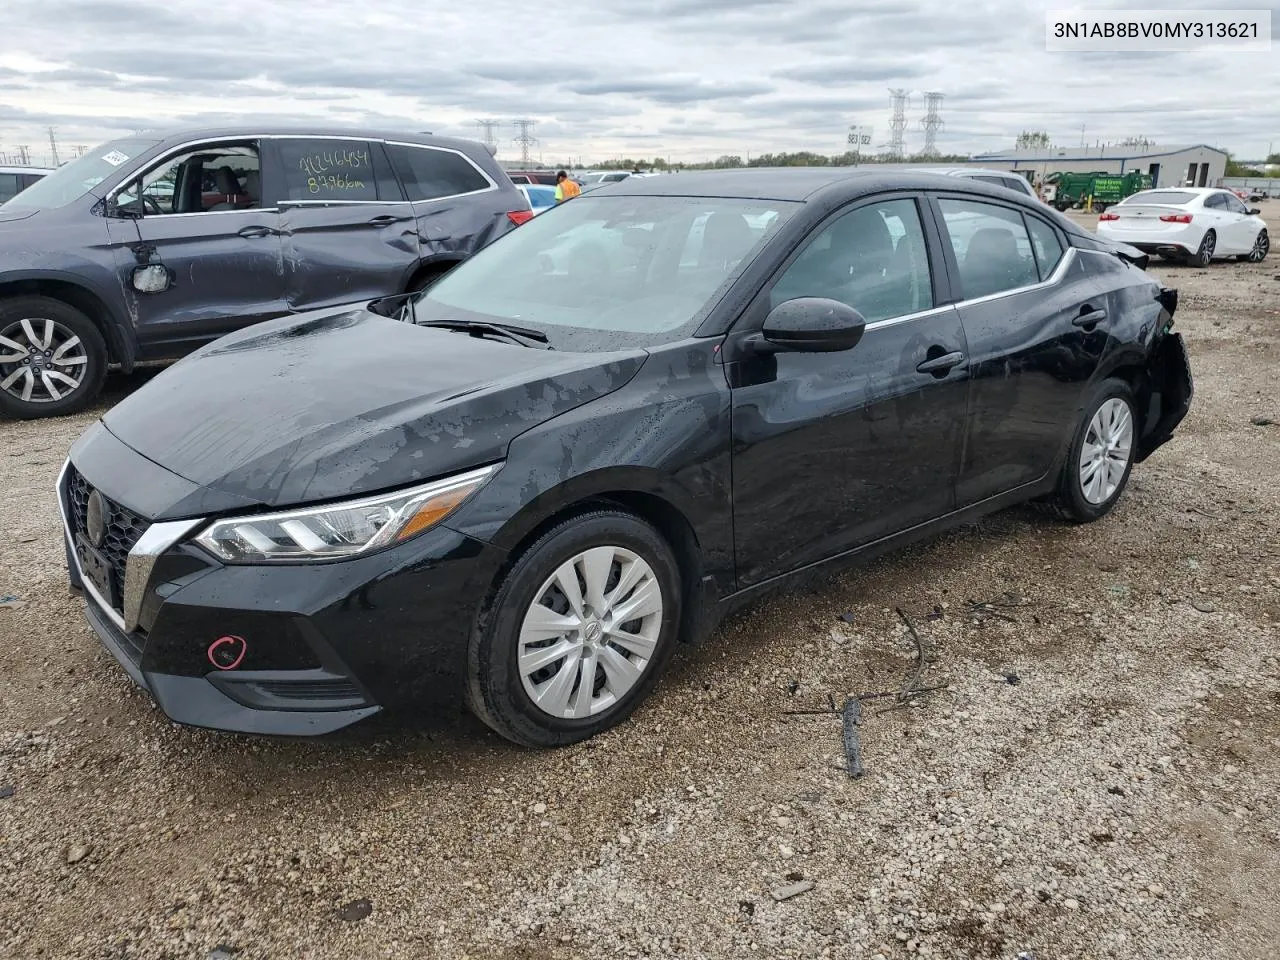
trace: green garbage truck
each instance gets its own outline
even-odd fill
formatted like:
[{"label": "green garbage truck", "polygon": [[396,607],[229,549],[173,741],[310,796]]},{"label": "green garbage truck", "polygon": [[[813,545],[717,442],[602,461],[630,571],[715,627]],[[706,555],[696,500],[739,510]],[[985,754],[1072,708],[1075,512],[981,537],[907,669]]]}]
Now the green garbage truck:
[{"label": "green garbage truck", "polygon": [[1088,173],[1074,173],[1058,172],[1050,174],[1045,178],[1045,183],[1053,186],[1053,197],[1050,201],[1060,212],[1072,207],[1081,207],[1091,200],[1092,209],[1099,212],[1133,194],[1152,187],[1152,177],[1135,171],[1121,175],[1099,171]]}]

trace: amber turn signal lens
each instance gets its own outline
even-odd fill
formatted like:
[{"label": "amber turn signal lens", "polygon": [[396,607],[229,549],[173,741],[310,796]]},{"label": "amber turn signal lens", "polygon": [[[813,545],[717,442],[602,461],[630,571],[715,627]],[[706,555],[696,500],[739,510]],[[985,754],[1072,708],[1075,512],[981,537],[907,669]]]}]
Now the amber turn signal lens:
[{"label": "amber turn signal lens", "polygon": [[475,485],[444,492],[420,505],[417,510],[400,531],[396,538],[397,541],[404,541],[430,528],[443,519],[474,491]]}]

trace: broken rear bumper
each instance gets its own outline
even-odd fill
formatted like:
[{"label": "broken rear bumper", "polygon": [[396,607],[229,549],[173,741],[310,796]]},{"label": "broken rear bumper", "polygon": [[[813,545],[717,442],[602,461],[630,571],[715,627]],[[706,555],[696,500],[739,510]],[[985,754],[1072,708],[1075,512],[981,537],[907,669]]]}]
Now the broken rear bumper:
[{"label": "broken rear bumper", "polygon": [[1159,336],[1147,365],[1151,392],[1146,420],[1150,427],[1144,431],[1138,445],[1135,460],[1140,463],[1170,439],[1189,411],[1194,392],[1194,386],[1187,350],[1180,334],[1167,332]]}]

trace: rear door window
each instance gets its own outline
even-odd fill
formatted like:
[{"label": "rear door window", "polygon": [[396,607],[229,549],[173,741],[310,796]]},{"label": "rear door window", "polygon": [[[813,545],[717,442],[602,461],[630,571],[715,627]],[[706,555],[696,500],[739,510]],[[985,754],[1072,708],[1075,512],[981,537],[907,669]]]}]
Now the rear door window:
[{"label": "rear door window", "polygon": [[0,173],[0,204],[14,197],[23,188],[18,174],[5,173]]},{"label": "rear door window", "polygon": [[1039,273],[1040,279],[1044,280],[1048,278],[1061,260],[1064,253],[1064,249],[1056,231],[1048,224],[1034,216],[1026,216],[1025,219]]},{"label": "rear door window", "polygon": [[969,299],[991,295],[1039,283],[1040,277],[1028,232],[1020,212],[994,204],[969,200],[941,199],[939,205],[959,270],[963,297]]},{"label": "rear door window", "polygon": [[282,200],[338,203],[343,202],[367,202],[404,200],[399,187],[381,154],[380,145],[366,141],[322,138],[284,138],[277,141],[284,182]]},{"label": "rear door window", "polygon": [[387,148],[411,201],[427,201],[468,194],[489,189],[492,185],[487,176],[462,154],[453,151],[430,147],[399,144],[388,144]]}]

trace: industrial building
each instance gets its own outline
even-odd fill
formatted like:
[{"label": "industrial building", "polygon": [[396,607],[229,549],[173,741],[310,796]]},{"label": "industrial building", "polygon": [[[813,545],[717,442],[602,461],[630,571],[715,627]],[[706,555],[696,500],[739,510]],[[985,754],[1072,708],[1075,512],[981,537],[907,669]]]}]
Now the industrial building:
[{"label": "industrial building", "polygon": [[974,155],[968,163],[975,166],[1032,173],[1037,181],[1054,172],[1099,173],[1123,174],[1136,170],[1151,175],[1154,186],[1165,187],[1190,184],[1196,186],[1218,186],[1226,171],[1227,152],[1214,147],[1201,144],[1189,146],[1148,146],[1144,148],[1116,145],[1075,148],[1054,147]]}]

